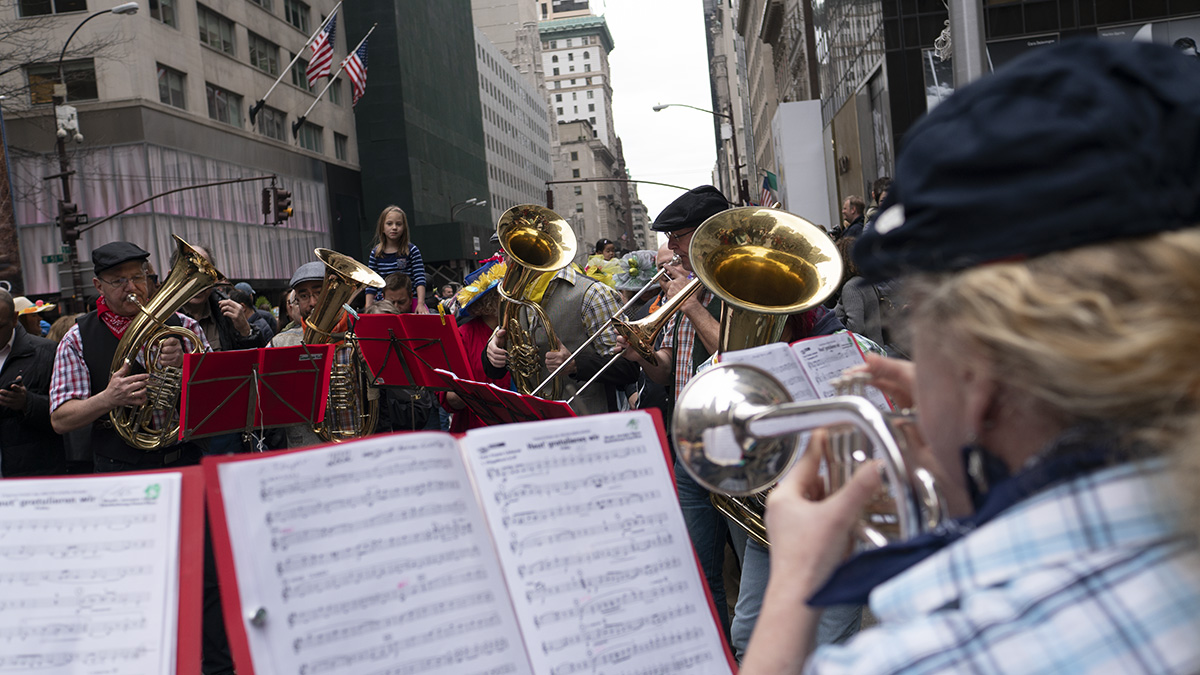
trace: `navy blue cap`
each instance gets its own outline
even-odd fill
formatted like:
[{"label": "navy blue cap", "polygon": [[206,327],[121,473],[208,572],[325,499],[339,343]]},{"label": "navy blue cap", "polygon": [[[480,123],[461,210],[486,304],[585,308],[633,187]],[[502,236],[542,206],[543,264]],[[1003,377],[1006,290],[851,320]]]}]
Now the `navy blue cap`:
[{"label": "navy blue cap", "polygon": [[730,204],[722,193],[713,186],[706,185],[697,187],[685,193],[668,205],[658,216],[652,225],[652,229],[659,232],[667,232],[690,227],[696,227],[713,215],[730,208]]},{"label": "navy blue cap", "polygon": [[95,275],[129,261],[144,261],[149,258],[150,254],[136,245],[125,241],[115,241],[103,245],[93,250],[91,256]]},{"label": "navy blue cap", "polygon": [[1168,47],[1143,43],[1111,43],[1081,38],[1037,50],[953,94],[906,133],[889,192],[876,217],[855,245],[854,257],[861,274],[874,281],[907,273],[958,270],[993,261],[1019,259],[1106,241],[1200,225],[1200,64]]}]

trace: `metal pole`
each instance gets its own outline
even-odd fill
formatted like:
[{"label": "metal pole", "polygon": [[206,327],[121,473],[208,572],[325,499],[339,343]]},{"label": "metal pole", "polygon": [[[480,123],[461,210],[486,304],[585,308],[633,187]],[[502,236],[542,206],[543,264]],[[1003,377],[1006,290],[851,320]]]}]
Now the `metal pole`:
[{"label": "metal pole", "polygon": [[730,105],[728,115],[721,115],[730,121],[731,129],[731,136],[734,166],[734,177],[737,192],[738,206],[744,206],[748,205],[747,193],[748,191],[741,177],[741,166],[738,149],[736,124],[734,119],[732,106]]},{"label": "metal pole", "polygon": [[957,89],[983,76],[987,71],[986,47],[981,0],[949,0],[948,5],[953,55],[954,87]]}]

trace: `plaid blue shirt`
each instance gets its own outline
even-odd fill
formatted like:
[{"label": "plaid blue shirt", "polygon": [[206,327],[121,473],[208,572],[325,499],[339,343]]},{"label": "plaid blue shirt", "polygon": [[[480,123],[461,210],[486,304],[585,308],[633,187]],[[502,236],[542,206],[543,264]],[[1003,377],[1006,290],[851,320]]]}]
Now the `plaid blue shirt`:
[{"label": "plaid blue shirt", "polygon": [[1166,461],[1149,459],[1099,471],[1034,496],[871,592],[870,607],[881,623],[846,644],[819,648],[805,666],[808,673],[1200,673],[1200,549],[1195,538],[1181,536]]}]

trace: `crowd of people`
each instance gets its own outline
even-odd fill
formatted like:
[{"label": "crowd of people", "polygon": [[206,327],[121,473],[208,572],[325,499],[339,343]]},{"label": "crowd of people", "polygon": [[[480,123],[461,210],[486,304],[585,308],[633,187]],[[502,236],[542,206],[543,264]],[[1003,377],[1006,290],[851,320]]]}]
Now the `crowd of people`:
[{"label": "crowd of people", "polygon": [[[799,462],[771,492],[767,513],[768,549],[725,517],[677,459],[674,472],[680,507],[726,636],[744,673],[1039,672],[1200,673],[1200,461],[1200,372],[1190,358],[1200,319],[1200,69],[1168,48],[1091,41],[1045,49],[955,93],[908,132],[892,178],[874,182],[869,200],[845,198],[842,224],[830,232],[846,264],[835,301],[788,317],[780,339],[788,342],[848,329],[880,347],[859,370],[897,406],[916,411],[920,436],[909,459],[934,475],[949,513],[939,526],[907,541],[864,551],[854,546],[858,517],[880,489],[880,471],[860,470],[841,488],[827,494],[819,463],[829,439],[815,432]],[[732,206],[714,186],[701,186],[681,195],[658,215],[652,227],[666,238],[660,250],[620,252],[611,240],[599,240],[589,261],[533,276],[517,307],[498,291],[515,259],[502,250],[463,280],[426,295],[424,266],[402,210],[390,205],[380,215],[368,263],[386,282],[363,293],[364,310],[379,313],[443,312],[456,317],[473,379],[509,389],[520,378],[537,384],[558,370],[560,393],[580,415],[658,406],[668,421],[675,398],[719,352],[724,302],[708,288],[689,296],[662,326],[649,359],[608,321],[620,313],[632,321],[653,314],[696,277],[691,242],[701,224]],[[111,369],[118,343],[157,284],[147,252],[131,242],[112,242],[92,250],[96,309],[49,323],[55,308],[0,292],[0,470],[4,477],[80,471],[125,471],[195,463],[203,453],[305,446],[322,442],[307,426],[259,440],[237,434],[146,451],[133,448],[106,421],[110,410],[146,404],[149,375],[136,359]],[[257,307],[251,286],[222,282],[196,295],[165,322],[193,331],[203,349],[226,350],[300,344],[327,270],[315,259],[296,268],[277,314]],[[454,393],[388,389],[371,394],[381,400],[381,432],[433,428],[460,431],[483,425]],[[232,673],[211,569],[206,569],[204,673]],[[739,568],[736,602],[726,601],[726,547]],[[185,346],[172,337],[160,346],[158,360],[178,366]],[[876,624],[862,627],[865,606]]]}]

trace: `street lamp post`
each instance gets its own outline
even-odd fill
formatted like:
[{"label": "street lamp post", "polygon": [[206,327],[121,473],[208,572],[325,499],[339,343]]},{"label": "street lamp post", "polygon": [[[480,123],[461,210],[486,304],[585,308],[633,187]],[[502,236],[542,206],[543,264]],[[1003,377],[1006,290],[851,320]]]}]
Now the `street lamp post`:
[{"label": "street lamp post", "polygon": [[728,113],[722,113],[687,104],[670,103],[668,104],[660,104],[653,106],[653,110],[657,112],[669,107],[683,107],[707,113],[716,117],[728,120],[731,126],[731,137],[737,197],[739,206],[749,205],[749,192],[747,182],[742,179],[740,169],[744,166],[740,161],[737,142],[737,132],[731,106]]},{"label": "street lamp post", "polygon": [[[465,201],[452,205],[450,212],[450,221],[454,223],[454,218],[457,212],[474,207],[481,207],[487,204],[486,200],[480,200],[477,198],[472,198]],[[461,209],[458,207],[464,207]]]},{"label": "street lamp post", "polygon": [[[76,206],[72,203],[69,177],[73,174],[66,149],[67,126],[60,125],[59,118],[60,99],[66,103],[67,93],[63,64],[69,42],[90,19],[106,14],[129,15],[137,13],[139,7],[137,2],[127,2],[112,8],[99,11],[88,16],[77,25],[64,43],[57,62],[58,82],[51,98],[53,119],[56,129],[56,142],[59,165],[59,173],[46,179],[61,178],[62,196],[58,206],[58,223],[63,244],[65,248],[66,262],[71,270],[72,284],[70,311],[82,311],[82,277],[78,258],[77,243],[79,239],[78,225],[86,224],[86,214],[79,214]],[[74,141],[82,142],[83,138],[75,125]]]}]

